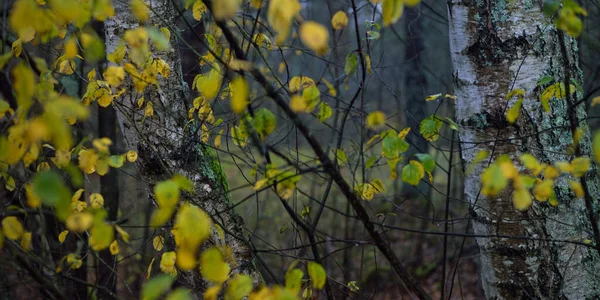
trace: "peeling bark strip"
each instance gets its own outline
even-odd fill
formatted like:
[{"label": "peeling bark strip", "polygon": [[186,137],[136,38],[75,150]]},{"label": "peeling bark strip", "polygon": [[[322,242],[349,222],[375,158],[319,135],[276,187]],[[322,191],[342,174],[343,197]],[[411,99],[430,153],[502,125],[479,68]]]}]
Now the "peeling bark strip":
[{"label": "peeling bark strip", "polygon": [[[186,199],[197,205],[210,214],[214,221],[222,226],[225,233],[225,241],[221,240],[215,230],[211,238],[212,245],[230,245],[233,255],[232,274],[241,273],[250,274],[257,284],[262,279],[253,266],[251,253],[249,247],[243,238],[242,221],[231,209],[226,178],[216,157],[206,148],[199,144],[199,137],[183,131],[187,113],[186,100],[189,92],[182,75],[180,57],[177,41],[174,37],[171,42],[174,51],[164,52],[154,51],[155,57],[159,56],[170,65],[171,75],[167,78],[159,77],[159,88],[149,86],[143,95],[136,94],[131,82],[125,82],[130,85],[127,92],[114,102],[118,113],[118,118],[129,148],[137,150],[139,154],[137,165],[142,178],[152,184],[169,178],[176,173],[182,174],[193,181],[195,185],[195,194]],[[105,21],[106,46],[108,54],[114,51],[125,31],[139,26],[137,20],[132,16],[128,1],[114,1],[116,16]],[[173,32],[176,14],[170,0],[153,0],[148,2],[152,12],[147,27],[166,27]],[[196,271],[182,273],[189,287],[201,297],[207,286]],[[141,96],[152,102],[156,113],[152,118],[148,118],[142,123],[144,109],[138,109],[136,102]]]},{"label": "peeling bark strip", "polygon": [[[516,162],[520,155],[526,152],[533,154],[540,162],[551,163],[573,159],[565,151],[573,142],[572,129],[568,112],[572,104],[564,100],[551,100],[552,113],[544,112],[538,99],[543,88],[537,86],[538,80],[545,75],[553,76],[555,82],[562,82],[565,77],[558,33],[550,21],[544,18],[541,0],[470,0],[454,0],[449,7],[451,53],[454,67],[457,118],[461,126],[462,158],[468,163],[481,150],[490,151],[493,160],[502,154],[509,154]],[[594,299],[600,297],[600,260],[595,250],[572,244],[557,244],[541,241],[477,238],[481,251],[481,273],[484,290],[488,299]],[[512,190],[508,190],[492,200],[480,195],[480,177],[486,164],[479,164],[465,179],[465,195],[471,203],[475,234],[523,235],[547,239],[594,239],[584,201],[576,198],[569,190],[567,177],[557,180],[555,191],[559,202],[558,208],[537,202],[524,214],[513,209],[511,198]],[[509,104],[504,97],[511,90],[520,88],[526,91],[521,115],[515,124],[509,125],[504,119]],[[585,107],[581,105],[573,110],[585,134],[579,148],[584,155],[591,153],[590,133],[587,125]],[[577,46],[574,39],[565,38],[572,79],[578,82],[582,80],[577,58]],[[591,199],[600,199],[598,178],[595,168],[584,177]]]}]

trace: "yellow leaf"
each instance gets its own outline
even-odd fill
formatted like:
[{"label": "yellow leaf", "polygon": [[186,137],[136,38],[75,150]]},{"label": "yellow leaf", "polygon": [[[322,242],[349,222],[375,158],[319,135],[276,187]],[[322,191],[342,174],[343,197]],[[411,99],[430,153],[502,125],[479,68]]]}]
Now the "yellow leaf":
[{"label": "yellow leaf", "polygon": [[113,255],[117,255],[119,252],[119,246],[117,240],[114,240],[109,246],[109,250],[112,256]]},{"label": "yellow leaf", "polygon": [[301,6],[298,0],[269,0],[269,6],[267,16],[268,22],[271,26],[277,33],[276,38],[276,44],[282,44],[286,40],[289,34],[292,25],[292,21],[295,16],[300,12]]},{"label": "yellow leaf", "polygon": [[545,180],[536,185],[533,190],[534,196],[538,201],[544,201],[548,200],[548,199],[553,192],[553,188],[554,182],[553,180]]},{"label": "yellow leaf", "polygon": [[212,282],[220,284],[224,282],[228,279],[230,270],[230,266],[224,261],[223,256],[220,250],[214,246],[203,251],[200,257],[200,269],[202,277]]},{"label": "yellow leaf", "polygon": [[29,183],[25,185],[25,186],[27,201],[27,205],[32,208],[37,208],[41,206],[41,200],[39,196],[33,191],[32,185]]},{"label": "yellow leaf", "polygon": [[571,180],[569,182],[569,186],[570,188],[575,194],[577,198],[582,198],[586,195],[585,194],[584,190],[580,182]]},{"label": "yellow leaf", "polygon": [[99,251],[108,248],[114,240],[114,230],[112,226],[102,221],[96,221],[92,227],[90,231],[90,239],[89,237],[90,247],[95,251]]},{"label": "yellow leaf", "polygon": [[173,251],[169,251],[171,252],[166,252],[162,254],[160,263],[160,267],[161,271],[165,273],[176,274],[175,265],[176,257],[176,253]]},{"label": "yellow leaf", "polygon": [[246,109],[248,104],[248,86],[244,77],[238,76],[232,80],[230,84],[231,96],[231,101],[230,103],[232,111],[239,114],[243,113]]},{"label": "yellow leaf", "polygon": [[22,237],[24,233],[24,229],[21,223],[17,218],[13,216],[8,216],[10,217],[5,217],[2,221],[2,229],[6,237],[11,240],[17,240]]},{"label": "yellow leaf", "polygon": [[294,112],[306,112],[307,110],[307,106],[302,96],[296,95],[291,96],[290,107]]},{"label": "yellow leaf", "polygon": [[186,248],[179,248],[177,252],[176,264],[179,269],[184,271],[188,271],[193,269],[196,266],[197,262],[194,251]]},{"label": "yellow leaf", "polygon": [[385,114],[380,111],[376,111],[371,113],[367,116],[366,123],[367,127],[372,129],[376,129],[381,127],[385,125]]},{"label": "yellow leaf", "polygon": [[237,12],[242,1],[243,0],[221,0],[217,1],[213,1],[213,5],[212,10],[213,15],[216,20],[225,20],[230,18],[234,16]]},{"label": "yellow leaf", "polygon": [[528,209],[532,204],[532,200],[531,195],[526,189],[518,189],[513,192],[512,198],[513,204],[516,209],[520,211],[524,211]]},{"label": "yellow leaf", "polygon": [[117,46],[113,52],[107,55],[107,59],[111,62],[113,62],[118,64],[122,62],[126,53],[126,45],[125,43],[121,41]]},{"label": "yellow leaf", "polygon": [[160,251],[163,249],[164,243],[164,237],[161,236],[157,236],[153,238],[153,246],[156,251]]},{"label": "yellow leaf", "polygon": [[346,27],[348,23],[348,18],[347,14],[343,11],[337,11],[332,18],[331,22],[332,24],[332,28],[335,30],[340,30]]},{"label": "yellow leaf", "polygon": [[62,244],[65,240],[69,232],[68,230],[64,230],[59,234],[58,239],[61,244]]},{"label": "yellow leaf", "polygon": [[70,60],[74,59],[78,53],[76,38],[71,38],[67,40],[64,45],[65,57]]},{"label": "yellow leaf", "polygon": [[95,68],[93,69],[89,72],[88,71],[87,78],[90,83],[91,82],[95,80],[96,74],[96,70]]},{"label": "yellow leaf", "polygon": [[222,129],[217,133],[219,134],[215,137],[214,144],[215,148],[219,149],[221,145],[222,134],[223,134],[224,129]]},{"label": "yellow leaf", "polygon": [[128,234],[124,229],[117,225],[115,225],[115,228],[116,230],[124,241],[128,243],[130,238],[129,232]]},{"label": "yellow leaf", "polygon": [[105,79],[111,86],[116,87],[120,86],[123,81],[125,77],[125,72],[123,67],[117,66],[109,66],[103,74],[103,75]]},{"label": "yellow leaf", "polygon": [[17,39],[12,43],[12,47],[11,48],[12,52],[15,57],[19,57],[21,55],[22,51],[22,43],[21,39]]},{"label": "yellow leaf", "polygon": [[586,157],[577,157],[571,161],[571,167],[572,171],[571,171],[574,177],[580,177],[584,176],[587,171],[589,170],[590,164],[590,159]]},{"label": "yellow leaf", "polygon": [[200,0],[196,0],[193,5],[192,8],[192,12],[193,18],[197,21],[201,21],[202,17],[202,16],[207,10],[207,8],[205,4]]},{"label": "yellow leaf", "polygon": [[155,260],[155,258],[152,258],[152,259],[149,265],[148,264],[146,279],[149,279],[151,275],[152,271],[152,267]]},{"label": "yellow leaf", "polygon": [[334,97],[337,96],[337,92],[334,86],[328,81],[324,78],[322,78],[322,80],[328,89],[328,93],[332,96]]},{"label": "yellow leaf", "polygon": [[136,161],[138,157],[138,153],[137,152],[133,150],[129,150],[126,154],[127,161],[131,162],[135,162]]},{"label": "yellow leaf", "polygon": [[141,0],[131,0],[131,8],[132,12],[134,15],[140,22],[144,23],[148,21],[150,15],[150,11],[146,4]]},{"label": "yellow leaf", "polygon": [[32,233],[30,232],[25,232],[22,237],[20,243],[21,247],[27,251],[31,250],[31,243]]},{"label": "yellow leaf", "polygon": [[186,202],[180,207],[176,217],[174,228],[178,233],[175,240],[177,245],[183,248],[195,249],[205,240],[209,237],[212,225],[212,221],[209,215],[198,207]]},{"label": "yellow leaf", "polygon": [[399,132],[397,136],[401,139],[405,139],[405,138],[408,134],[409,133],[410,133],[411,128],[409,127],[407,127],[405,128]]},{"label": "yellow leaf", "polygon": [[300,37],[304,45],[315,52],[320,55],[324,55],[328,50],[328,43],[329,33],[327,29],[322,25],[316,22],[310,21],[305,21],[301,26],[299,30]]},{"label": "yellow leaf", "polygon": [[86,212],[82,212],[78,213],[74,213],[69,215],[65,223],[66,226],[69,231],[82,232],[89,229],[93,223],[93,217],[90,213]]},{"label": "yellow leaf", "polygon": [[207,289],[203,297],[204,300],[217,300],[218,298],[218,296],[221,290],[221,286],[219,285],[214,285],[216,286],[212,286]]},{"label": "yellow leaf", "polygon": [[440,93],[437,94],[432,95],[428,96],[427,96],[425,100],[428,101],[432,101],[437,99],[443,95]]},{"label": "yellow leaf", "polygon": [[523,101],[523,99],[521,98],[509,109],[506,116],[509,123],[514,123],[518,119],[522,105]]},{"label": "yellow leaf", "polygon": [[104,203],[104,199],[102,195],[97,193],[94,193],[90,195],[90,202],[91,206],[95,209],[99,209],[103,207]]},{"label": "yellow leaf", "polygon": [[593,98],[591,102],[591,106],[593,107],[598,104],[600,103],[600,96],[597,96]]},{"label": "yellow leaf", "polygon": [[152,102],[147,102],[146,105],[144,112],[144,116],[148,117],[152,117],[154,115],[154,111],[153,107]]},{"label": "yellow leaf", "polygon": [[385,27],[386,27],[398,21],[401,16],[402,16],[404,8],[404,0],[382,0],[382,13],[383,23]]},{"label": "yellow leaf", "polygon": [[371,56],[367,54],[363,54],[365,61],[365,65],[367,72],[368,75],[370,75],[372,71]]},{"label": "yellow leaf", "polygon": [[79,200],[81,196],[84,191],[84,189],[78,189],[73,195],[71,200],[72,202],[76,202],[79,201]]}]

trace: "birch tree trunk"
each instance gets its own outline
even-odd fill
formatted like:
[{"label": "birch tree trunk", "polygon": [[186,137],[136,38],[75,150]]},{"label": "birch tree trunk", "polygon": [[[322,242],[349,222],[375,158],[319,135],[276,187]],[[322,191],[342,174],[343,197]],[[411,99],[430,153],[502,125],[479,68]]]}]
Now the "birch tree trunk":
[{"label": "birch tree trunk", "polygon": [[[138,95],[130,84],[128,92],[115,101],[119,122],[128,147],[138,151],[139,155],[137,166],[142,178],[149,183],[149,192],[154,183],[167,179],[177,173],[185,176],[194,182],[195,193],[185,199],[199,206],[212,216],[213,220],[221,226],[225,233],[225,239],[221,240],[215,229],[209,242],[214,245],[228,245],[232,251],[232,273],[243,273],[251,275],[257,284],[261,279],[252,262],[252,256],[242,230],[242,219],[231,209],[227,182],[217,157],[207,148],[200,144],[200,136],[183,130],[187,120],[188,105],[187,101],[189,92],[181,71],[181,62],[174,25],[177,14],[170,0],[153,0],[145,2],[150,5],[150,19],[144,26],[151,27],[155,25],[159,28],[166,27],[172,32],[171,45],[173,50],[164,52],[153,50],[156,59],[157,55],[169,64],[171,73],[168,78],[159,77],[159,88],[148,86],[143,95]],[[114,51],[125,31],[139,26],[137,20],[132,16],[128,1],[114,1],[116,16],[105,21],[106,48],[108,54]],[[200,295],[207,287],[199,275],[197,271],[182,273],[187,285]],[[155,115],[142,121],[144,110],[137,107],[137,100],[142,96],[153,104]],[[149,200],[154,200],[151,192]]]},{"label": "birch tree trunk", "polygon": [[[524,0],[506,1],[484,0],[477,1],[453,0],[449,7],[451,55],[454,67],[454,83],[457,97],[456,114],[459,125],[463,159],[468,164],[480,150],[488,150],[492,159],[506,153],[515,161],[525,152],[532,153],[540,162],[551,163],[570,160],[574,157],[566,153],[573,142],[573,119],[585,133],[580,146],[582,154],[591,153],[590,136],[586,121],[585,107],[581,104],[573,111],[577,118],[570,118],[567,112],[573,104],[563,99],[551,99],[551,113],[544,112],[538,99],[543,88],[537,86],[538,81],[545,75],[553,76],[554,82],[563,82],[565,77],[563,64],[568,63],[572,79],[578,82],[582,80],[577,58],[577,46],[574,39],[565,38],[568,61],[563,60],[559,40],[560,36],[551,22],[543,16],[541,0]],[[522,213],[515,210],[511,200],[512,190],[508,189],[495,198],[487,198],[480,194],[480,177],[488,162],[478,165],[471,173],[466,175],[465,196],[470,201],[474,232],[478,235],[504,235],[533,237],[541,240],[519,239],[476,238],[481,250],[481,277],[486,296],[490,299],[588,299],[600,297],[599,282],[599,258],[595,250],[575,244],[553,242],[547,240],[594,240],[584,200],[576,198],[569,190],[567,178],[558,179],[555,189],[559,204],[556,208],[546,203],[537,202],[527,211]],[[520,88],[526,91],[521,115],[515,125],[507,123],[505,116],[510,103],[505,98],[509,91]],[[584,178],[591,199],[600,199],[598,179],[594,168]],[[581,93],[577,92],[573,98],[581,100]]]}]

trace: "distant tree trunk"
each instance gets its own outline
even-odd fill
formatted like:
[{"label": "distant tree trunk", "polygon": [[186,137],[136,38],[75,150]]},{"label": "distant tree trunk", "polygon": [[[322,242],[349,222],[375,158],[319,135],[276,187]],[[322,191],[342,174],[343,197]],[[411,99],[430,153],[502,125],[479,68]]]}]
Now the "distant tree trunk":
[{"label": "distant tree trunk", "polygon": [[[453,0],[449,8],[451,54],[454,66],[454,77],[456,93],[456,117],[459,124],[463,158],[468,165],[480,150],[488,150],[494,159],[506,153],[516,162],[522,153],[529,152],[544,164],[570,160],[574,157],[567,154],[568,147],[573,144],[573,119],[585,133],[580,148],[583,153],[590,154],[590,137],[583,104],[574,109],[573,118],[567,113],[573,104],[563,99],[551,100],[552,113],[544,112],[538,99],[541,90],[536,84],[543,75],[553,76],[555,82],[562,82],[565,78],[560,43],[561,36],[542,12],[542,1],[521,0],[509,1],[484,0],[480,1]],[[572,244],[538,240],[477,238],[481,251],[481,273],[484,290],[488,299],[596,299],[600,297],[599,258],[595,250]],[[480,235],[505,235],[568,240],[594,239],[590,232],[591,224],[584,200],[578,199],[570,192],[566,178],[558,179],[555,191],[559,204],[557,208],[537,201],[527,212],[520,213],[513,208],[510,188],[495,198],[487,198],[480,194],[480,177],[487,163],[481,163],[465,178],[465,198],[471,202],[474,233]],[[508,105],[505,97],[510,90],[522,88],[526,91],[521,115],[514,125],[507,124],[505,116]],[[574,39],[565,38],[570,77],[579,83],[582,79],[578,67],[577,45]],[[595,169],[588,172],[585,179],[591,199],[600,199],[598,180]],[[575,99],[581,99],[581,92],[576,92]]]},{"label": "distant tree trunk", "polygon": [[[144,180],[153,183],[170,178],[174,174],[179,173],[192,180],[195,185],[195,193],[186,199],[207,211],[224,229],[226,238],[223,243],[214,232],[212,243],[219,245],[224,243],[232,248],[234,263],[231,267],[233,273],[246,273],[254,277],[257,282],[261,276],[255,271],[250,250],[245,240],[241,225],[242,221],[231,209],[227,182],[216,155],[199,143],[200,138],[182,130],[187,121],[187,108],[186,101],[189,92],[182,75],[180,55],[173,26],[177,15],[170,0],[148,0],[152,12],[149,20],[144,26],[168,27],[172,33],[171,45],[175,49],[170,52],[155,51],[154,54],[159,56],[169,64],[171,71],[169,78],[159,78],[160,90],[149,86],[144,94],[145,100],[153,103],[155,115],[141,123],[143,116],[143,109],[137,108],[137,99],[142,96],[133,92],[125,94],[116,100],[117,115],[129,148],[139,151],[139,158],[137,164],[140,173]],[[123,34],[126,30],[138,27],[138,21],[132,16],[128,1],[114,1],[116,16],[107,20],[105,24],[106,46],[108,53],[113,52]],[[186,285],[200,295],[207,286],[201,279],[197,271],[181,273]]]}]

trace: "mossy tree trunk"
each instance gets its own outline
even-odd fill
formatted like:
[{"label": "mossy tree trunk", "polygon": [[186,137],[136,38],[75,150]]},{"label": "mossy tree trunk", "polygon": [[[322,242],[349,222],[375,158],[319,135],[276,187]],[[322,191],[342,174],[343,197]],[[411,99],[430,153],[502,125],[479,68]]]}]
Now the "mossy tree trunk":
[{"label": "mossy tree trunk", "polygon": [[[144,26],[151,27],[155,25],[168,28],[171,32],[171,51],[154,51],[154,55],[166,61],[170,67],[171,73],[168,78],[159,77],[159,88],[148,86],[143,95],[137,94],[130,83],[128,91],[115,101],[119,122],[128,147],[137,151],[140,155],[136,165],[143,180],[148,183],[149,200],[154,200],[151,192],[153,185],[157,182],[168,179],[175,174],[180,174],[192,180],[195,186],[195,194],[184,196],[184,200],[190,201],[208,212],[216,223],[224,229],[225,239],[221,240],[215,229],[209,243],[216,245],[226,245],[231,247],[232,253],[231,265],[233,273],[246,273],[254,277],[256,281],[261,280],[252,263],[252,254],[244,237],[241,218],[234,213],[231,207],[227,182],[216,155],[200,143],[200,136],[183,129],[187,122],[187,113],[190,103],[187,102],[189,92],[181,71],[181,59],[177,44],[176,19],[177,14],[170,0],[153,0],[148,2],[151,10],[150,19]],[[106,21],[105,28],[107,54],[114,51],[125,31],[139,26],[137,20],[132,16],[128,1],[114,1],[116,16]],[[201,279],[196,268],[196,272],[185,272],[181,274],[185,284],[200,295],[207,286]],[[155,115],[142,121],[144,110],[137,107],[137,100],[142,96],[153,104]]]},{"label": "mossy tree trunk", "polygon": [[[454,0],[449,8],[451,54],[454,66],[454,82],[457,96],[456,113],[459,124],[463,158],[468,165],[479,151],[488,150],[492,159],[507,153],[515,162],[522,153],[532,153],[540,162],[551,163],[569,161],[574,157],[566,151],[573,144],[572,125],[583,129],[585,134],[580,146],[581,153],[590,154],[590,134],[587,126],[585,107],[581,105],[573,110],[577,118],[570,118],[568,112],[575,99],[582,99],[578,90],[570,102],[563,99],[551,99],[551,113],[544,112],[538,99],[545,86],[538,87],[538,81],[545,75],[552,76],[553,83],[565,80],[564,63],[569,64],[570,76],[576,83],[582,80],[578,66],[576,40],[567,37],[563,39],[566,46],[566,62],[560,47],[560,35],[550,21],[543,16],[541,0],[520,0],[510,1],[482,0],[476,1]],[[537,202],[526,212],[519,212],[513,208],[510,188],[493,199],[480,195],[480,179],[487,162],[476,167],[465,179],[465,197],[471,202],[474,233],[480,235],[502,235],[532,237],[540,240],[522,238],[518,239],[476,238],[481,250],[481,273],[483,286],[487,297],[493,299],[588,299],[600,297],[599,260],[596,250],[571,243],[555,242],[551,240],[594,240],[584,199],[578,199],[569,191],[568,178],[560,177],[555,188],[558,206]],[[515,124],[508,124],[505,117],[507,109],[515,102],[506,100],[507,93],[514,89],[524,89],[526,93],[520,117]],[[591,199],[600,199],[596,170],[591,170],[584,179]]]}]

